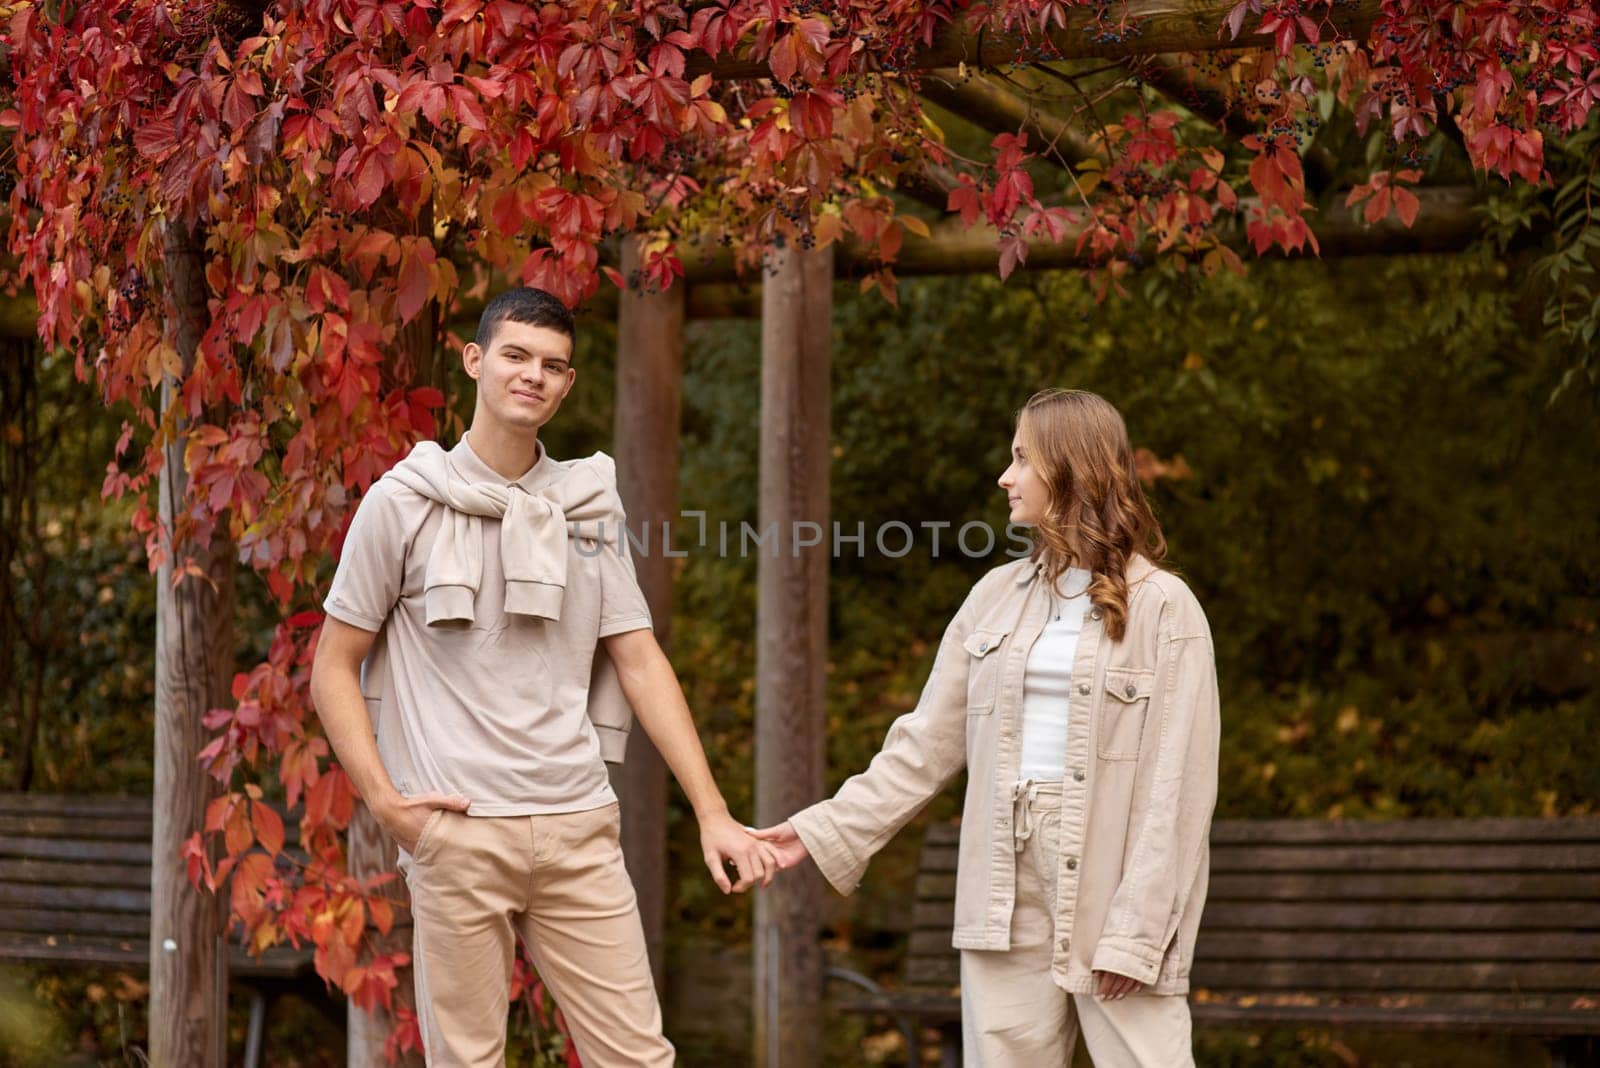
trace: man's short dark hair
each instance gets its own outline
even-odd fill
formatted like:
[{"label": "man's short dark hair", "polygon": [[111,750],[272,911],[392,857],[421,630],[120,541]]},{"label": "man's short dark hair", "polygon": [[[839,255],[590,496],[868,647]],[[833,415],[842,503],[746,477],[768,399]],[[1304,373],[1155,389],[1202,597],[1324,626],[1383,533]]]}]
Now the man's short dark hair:
[{"label": "man's short dark hair", "polygon": [[485,351],[489,349],[499,323],[509,321],[551,329],[563,334],[575,342],[575,326],[572,314],[563,302],[545,290],[529,287],[519,287],[502,292],[490,301],[480,316],[474,342]]}]

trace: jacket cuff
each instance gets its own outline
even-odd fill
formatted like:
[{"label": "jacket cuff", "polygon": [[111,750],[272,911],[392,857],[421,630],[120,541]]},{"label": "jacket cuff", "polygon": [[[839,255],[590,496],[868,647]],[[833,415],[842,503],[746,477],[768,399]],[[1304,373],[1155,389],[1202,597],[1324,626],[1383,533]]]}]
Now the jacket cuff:
[{"label": "jacket cuff", "polygon": [[1090,970],[1109,972],[1129,977],[1148,986],[1154,984],[1159,974],[1162,953],[1153,948],[1121,939],[1103,937],[1097,944]]},{"label": "jacket cuff", "polygon": [[850,894],[858,886],[865,871],[866,863],[857,859],[838,832],[833,821],[826,811],[827,802],[821,802],[797,813],[789,820],[811,857],[831,886],[842,895]]}]

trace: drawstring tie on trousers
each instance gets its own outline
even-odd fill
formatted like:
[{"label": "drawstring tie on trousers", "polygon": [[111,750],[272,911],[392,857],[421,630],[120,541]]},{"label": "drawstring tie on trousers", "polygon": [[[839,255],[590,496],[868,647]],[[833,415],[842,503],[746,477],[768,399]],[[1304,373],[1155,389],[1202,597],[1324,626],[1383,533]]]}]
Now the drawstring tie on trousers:
[{"label": "drawstring tie on trousers", "polygon": [[1043,817],[1056,810],[1059,806],[1063,785],[1057,781],[1040,781],[1026,779],[1016,783],[1012,789],[1014,849],[1019,854],[1023,852],[1027,843],[1039,829]]},{"label": "drawstring tie on trousers", "polygon": [[1021,853],[1036,829],[1037,823],[1033,810],[1033,804],[1038,795],[1039,783],[1030,779],[1017,782],[1013,789],[1013,814],[1014,846],[1015,852]]}]

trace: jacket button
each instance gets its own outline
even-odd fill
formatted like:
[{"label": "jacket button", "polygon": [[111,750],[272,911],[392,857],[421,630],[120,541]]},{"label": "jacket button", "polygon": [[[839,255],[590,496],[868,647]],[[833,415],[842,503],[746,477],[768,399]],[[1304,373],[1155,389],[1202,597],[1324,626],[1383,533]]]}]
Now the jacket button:
[{"label": "jacket button", "polygon": [[1070,857],[1066,859],[1066,866],[1068,870],[1076,870],[1077,866],[1077,859],[1074,857]]},{"label": "jacket button", "polygon": [[1125,695],[1131,699],[1136,696],[1137,691],[1136,686],[1130,683],[1125,689]]},{"label": "jacket button", "polygon": [[1074,771],[1074,781],[1079,782],[1083,782],[1086,778],[1084,770],[1080,768]]},{"label": "jacket button", "polygon": [[1080,695],[1088,695],[1090,691],[1090,688],[1088,684],[1080,684],[1079,690]]},{"label": "jacket button", "polygon": [[979,653],[986,652],[988,648],[988,642],[980,642],[979,647]]},{"label": "jacket button", "polygon": [[1098,620],[1102,618],[1102,610],[1098,607],[1091,610],[1089,614],[1091,619]]},{"label": "jacket button", "polygon": [[1061,950],[1065,952],[1070,950],[1070,938],[1062,938],[1059,943]]}]

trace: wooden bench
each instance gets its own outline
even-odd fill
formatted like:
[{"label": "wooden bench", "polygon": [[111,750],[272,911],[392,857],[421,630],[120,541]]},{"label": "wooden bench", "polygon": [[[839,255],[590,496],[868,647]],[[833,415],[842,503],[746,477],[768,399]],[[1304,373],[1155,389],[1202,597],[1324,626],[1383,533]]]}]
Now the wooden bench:
[{"label": "wooden bench", "polygon": [[[53,965],[106,966],[142,971],[149,968],[152,815],[149,797],[13,794],[0,794],[0,962]],[[302,986],[314,974],[311,949],[276,948],[255,959],[230,942],[229,972],[251,993],[251,1015],[246,1047],[246,1065],[258,1064],[268,998]],[[288,820],[285,828],[292,845],[298,827]]]},{"label": "wooden bench", "polygon": [[[1600,819],[1553,820],[1219,821],[1213,828],[1210,891],[1196,950],[1191,1001],[1196,1025],[1301,1026],[1309,1024],[1375,1030],[1422,1030],[1529,1035],[1548,1040],[1555,1065],[1600,1064],[1600,875]],[[951,947],[958,826],[943,823],[928,828],[919,867],[903,991],[851,996],[840,1008],[889,1015],[913,1035],[918,1024],[942,1031],[942,1064],[960,1064],[959,955]]]}]

